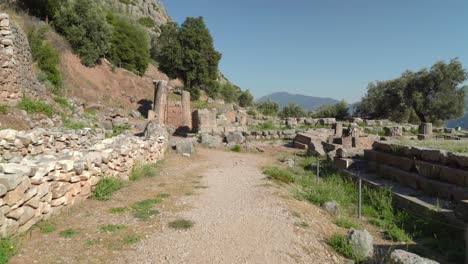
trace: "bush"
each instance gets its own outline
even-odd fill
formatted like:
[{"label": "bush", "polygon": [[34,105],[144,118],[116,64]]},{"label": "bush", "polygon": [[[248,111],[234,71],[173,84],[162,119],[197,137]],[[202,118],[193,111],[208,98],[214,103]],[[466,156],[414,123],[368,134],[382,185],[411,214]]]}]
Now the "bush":
[{"label": "bush", "polygon": [[64,36],[70,43],[75,52],[79,55],[83,64],[87,66],[93,66],[101,56],[105,55],[109,50],[112,37],[112,28],[106,21],[105,12],[97,1],[89,0],[76,0],[66,2],[57,13],[54,21],[54,25],[58,32]]},{"label": "bush", "polygon": [[109,51],[109,59],[116,65],[131,71],[137,72],[138,74],[143,75],[149,65],[150,57],[150,45],[147,32],[142,28],[131,23],[131,22],[124,18],[110,13],[107,17],[108,22],[113,26],[113,31],[110,50]]},{"label": "bush", "polygon": [[244,90],[240,95],[238,99],[239,104],[241,107],[245,107],[252,106],[253,104],[254,97],[252,95],[249,90]]},{"label": "bush", "polygon": [[304,117],[307,115],[304,109],[300,106],[293,103],[289,103],[288,106],[286,106],[280,111],[278,115],[283,118],[294,117],[298,118],[300,117]]},{"label": "bush", "polygon": [[45,36],[46,31],[48,30],[48,26],[44,26],[38,30],[30,30],[28,33],[28,39],[31,50],[32,57],[37,64],[42,74],[38,75],[38,79],[44,83],[48,80],[53,86],[53,92],[56,93],[59,91],[62,85],[62,79],[61,74],[58,68],[60,61],[59,55],[57,51],[48,43],[44,42]]},{"label": "bush", "polygon": [[261,102],[256,104],[256,107],[258,111],[264,115],[269,116],[276,116],[277,113],[279,109],[279,104],[271,100],[269,100],[267,101]]},{"label": "bush", "polygon": [[239,87],[227,82],[228,83],[219,84],[219,92],[222,99],[224,99],[225,102],[232,103],[238,103],[238,99],[240,94],[241,94],[241,90]]},{"label": "bush", "polygon": [[52,117],[55,111],[54,110],[52,106],[48,104],[41,101],[38,101],[30,99],[26,97],[23,97],[21,101],[17,104],[17,108],[24,110],[29,113],[40,113],[44,114],[49,117]]},{"label": "bush", "polygon": [[240,145],[236,145],[234,146],[230,149],[230,150],[234,152],[241,152],[241,146]]},{"label": "bush", "polygon": [[341,101],[333,105],[324,105],[320,107],[319,108],[313,115],[314,117],[319,118],[335,118],[339,120],[342,120],[349,115],[349,109],[347,104],[345,101]]},{"label": "bush", "polygon": [[148,17],[142,17],[138,19],[138,22],[139,24],[148,28],[153,28],[157,25],[156,24],[152,18]]},{"label": "bush", "polygon": [[109,200],[113,193],[118,190],[122,188],[124,186],[124,182],[122,180],[115,178],[107,177],[103,177],[98,183],[95,187],[95,190],[93,191],[92,198],[97,200],[106,201],[104,200]]}]

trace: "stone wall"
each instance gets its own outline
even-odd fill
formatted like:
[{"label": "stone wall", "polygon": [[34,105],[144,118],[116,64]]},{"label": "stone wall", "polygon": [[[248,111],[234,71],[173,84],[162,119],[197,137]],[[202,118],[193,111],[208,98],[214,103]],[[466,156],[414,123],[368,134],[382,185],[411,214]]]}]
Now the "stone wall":
[{"label": "stone wall", "polygon": [[[0,164],[0,236],[5,237],[26,231],[40,220],[45,219],[89,197],[93,188],[102,177],[112,177],[127,178],[129,170],[138,162],[155,162],[162,158],[167,145],[167,135],[155,136],[144,139],[139,137],[122,135],[112,138],[99,140],[101,134],[88,132],[84,135],[79,133],[64,133],[60,136],[55,132],[17,132],[10,130],[6,132],[0,130],[3,152],[9,147],[17,148],[15,157],[5,162]],[[44,151],[38,151],[38,155],[30,150],[38,146],[43,146]],[[60,141],[67,146],[60,150],[56,147]],[[88,137],[89,143],[84,142]]]},{"label": "stone wall", "polygon": [[5,104],[15,104],[24,94],[30,97],[35,97],[45,92],[45,87],[38,82],[32,69],[33,60],[30,51],[28,40],[26,36],[19,27],[15,25],[8,15],[4,13],[0,13],[0,66],[1,70],[0,75],[0,103]]},{"label": "stone wall", "polygon": [[241,111],[236,111],[232,109],[201,109],[199,110],[195,110],[192,115],[193,131],[200,133],[205,133],[221,135],[234,132],[247,132],[247,114]]},{"label": "stone wall", "polygon": [[375,142],[372,150],[365,150],[365,157],[368,162],[369,168],[373,171],[377,171],[380,176],[390,179],[416,190],[420,191],[428,195],[447,200],[456,201],[468,200],[468,154],[456,153],[418,147],[411,147],[385,142]]}]

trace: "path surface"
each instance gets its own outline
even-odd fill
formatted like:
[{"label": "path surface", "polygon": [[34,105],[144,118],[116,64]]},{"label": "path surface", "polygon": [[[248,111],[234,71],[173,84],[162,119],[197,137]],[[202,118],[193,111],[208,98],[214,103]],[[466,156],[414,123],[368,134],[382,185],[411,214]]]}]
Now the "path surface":
[{"label": "path surface", "polygon": [[[55,243],[50,249],[40,248],[41,257],[37,263],[138,263],[340,263],[342,260],[329,250],[323,241],[333,228],[327,215],[317,208],[304,202],[294,201],[286,190],[268,181],[262,173],[261,167],[272,162],[272,158],[267,156],[201,149],[195,157],[190,160],[177,157],[166,165],[166,169],[173,165],[167,173],[167,183],[157,188],[169,188],[173,198],[166,206],[167,212],[162,208],[157,208],[164,212],[151,223],[136,223],[140,232],[144,230],[145,238],[130,248],[121,251],[111,250],[104,246],[101,253],[91,253],[93,249],[76,249],[82,251],[79,258],[67,252],[68,246]],[[25,248],[19,256],[14,259],[13,263],[24,263],[36,258],[26,250],[35,247],[44,247],[44,243],[51,243],[56,236],[45,236],[40,234],[25,243]],[[194,226],[186,231],[171,230],[166,224],[178,218],[188,219],[194,222]],[[80,213],[61,218],[61,224],[76,223],[80,218]],[[198,195],[181,195],[187,191],[187,180],[192,178],[193,190]],[[87,226],[97,225],[105,220],[93,222],[93,215],[88,215]],[[118,221],[129,225],[134,223],[124,217]],[[298,227],[298,221],[306,222],[309,227]],[[130,186],[126,192],[138,191],[135,186]],[[149,180],[143,184],[153,191],[147,184],[159,184]],[[70,248],[78,244],[71,239]],[[68,256],[58,255],[57,250]],[[115,218],[105,221],[117,221]]]}]

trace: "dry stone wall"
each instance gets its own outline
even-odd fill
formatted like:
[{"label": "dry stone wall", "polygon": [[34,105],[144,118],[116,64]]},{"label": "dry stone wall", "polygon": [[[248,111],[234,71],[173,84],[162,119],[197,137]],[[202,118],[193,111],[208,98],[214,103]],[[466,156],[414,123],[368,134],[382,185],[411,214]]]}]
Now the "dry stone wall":
[{"label": "dry stone wall", "polygon": [[[6,160],[3,153],[4,162],[0,164],[0,236],[5,237],[26,231],[38,222],[60,212],[64,209],[80,202],[90,196],[92,189],[102,177],[112,177],[127,178],[129,170],[138,162],[155,162],[161,159],[167,146],[167,134],[155,135],[145,139],[139,137],[122,135],[107,139],[101,139],[101,133],[68,133],[60,134],[43,131],[21,132],[9,130],[0,132],[0,139],[2,143],[2,151],[9,147],[14,147],[17,151],[14,158]],[[43,147],[37,154],[30,150],[39,146]],[[56,148],[59,142],[67,146],[62,149]]]},{"label": "dry stone wall", "polygon": [[24,95],[31,97],[35,97],[45,92],[45,87],[38,82],[32,69],[33,62],[27,37],[22,30],[13,23],[8,14],[4,13],[0,13],[0,94],[0,103],[7,104],[14,104]]}]

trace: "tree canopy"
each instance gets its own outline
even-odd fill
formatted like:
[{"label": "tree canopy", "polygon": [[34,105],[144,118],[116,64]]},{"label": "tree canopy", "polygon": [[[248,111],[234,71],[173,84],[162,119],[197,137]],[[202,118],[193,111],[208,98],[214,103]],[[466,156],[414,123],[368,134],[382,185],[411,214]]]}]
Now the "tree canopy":
[{"label": "tree canopy", "polygon": [[256,107],[258,111],[264,115],[271,116],[276,116],[279,110],[279,104],[271,100],[267,100],[267,101],[260,102],[256,104]]},{"label": "tree canopy", "polygon": [[221,54],[214,49],[213,40],[210,33],[205,24],[202,17],[194,18],[189,16],[180,27],[176,23],[171,23],[161,26],[161,34],[158,42],[159,48],[156,58],[159,63],[159,68],[171,78],[178,78],[182,80],[187,88],[207,86],[217,78],[218,70],[218,63],[221,58]]},{"label": "tree canopy", "polygon": [[447,63],[440,61],[435,63],[430,69],[423,69],[417,72],[407,71],[402,74],[399,78],[387,81],[380,81],[369,84],[367,93],[360,103],[357,107],[357,113],[362,116],[366,116],[374,118],[389,118],[396,121],[407,121],[414,115],[422,122],[436,122],[456,118],[462,116],[465,108],[464,95],[464,90],[460,88],[461,84],[468,78],[467,73],[463,68],[458,59],[454,59]]},{"label": "tree canopy", "polygon": [[339,120],[342,120],[349,115],[349,108],[347,103],[343,100],[335,104],[327,105],[321,105],[313,115],[314,116],[318,118],[335,118]]},{"label": "tree canopy", "polygon": [[50,18],[54,17],[55,13],[60,9],[60,7],[64,2],[64,0],[18,0],[18,2],[19,6],[26,10],[27,10],[32,14],[38,17],[43,18]]},{"label": "tree canopy", "polygon": [[293,103],[289,103],[287,106],[283,107],[281,111],[278,114],[278,115],[283,118],[292,117],[300,118],[298,117],[306,117],[307,115],[306,111],[299,105]]}]

